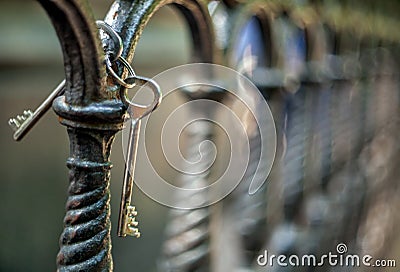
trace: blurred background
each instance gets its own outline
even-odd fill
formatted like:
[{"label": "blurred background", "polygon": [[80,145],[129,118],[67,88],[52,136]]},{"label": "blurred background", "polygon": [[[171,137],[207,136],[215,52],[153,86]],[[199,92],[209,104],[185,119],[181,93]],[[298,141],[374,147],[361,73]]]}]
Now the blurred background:
[{"label": "blurred background", "polygon": [[[59,249],[58,240],[61,232],[68,184],[68,172],[65,162],[69,154],[69,143],[65,127],[60,125],[55,114],[51,110],[20,143],[12,139],[13,132],[7,123],[8,119],[28,108],[34,110],[64,77],[62,56],[57,37],[47,16],[39,4],[34,1],[15,0],[9,1],[0,0],[0,120],[1,172],[3,176],[0,186],[0,271],[56,271],[55,259]],[[309,166],[304,175],[309,178],[305,187],[306,200],[300,205],[302,209],[294,220],[303,232],[295,230],[285,225],[282,214],[285,205],[282,194],[285,184],[275,183],[268,190],[268,218],[270,226],[267,237],[259,236],[263,248],[281,250],[282,241],[293,248],[312,240],[308,235],[315,235],[316,243],[327,233],[343,232],[343,238],[356,232],[352,229],[346,229],[346,224],[352,227],[356,216],[347,217],[335,211],[359,212],[358,198],[368,198],[365,210],[356,226],[363,225],[358,232],[359,237],[353,239],[370,243],[366,248],[379,245],[383,257],[396,259],[400,266],[400,241],[396,231],[400,218],[394,216],[399,205],[398,171],[396,167],[399,158],[398,125],[395,120],[388,129],[383,126],[388,119],[379,119],[379,110],[387,109],[383,115],[391,114],[395,116],[399,114],[398,77],[394,77],[382,84],[379,90],[395,89],[396,99],[378,99],[367,105],[372,110],[367,118],[378,120],[377,132],[367,140],[370,145],[361,151],[355,163],[345,167],[337,166],[339,170],[337,175],[330,176],[329,197],[321,194],[315,186],[318,178],[313,175],[320,162],[317,151],[321,135],[313,133],[312,129],[318,130],[318,124],[307,132],[308,152],[306,158]],[[126,271],[155,271],[161,251],[169,209],[148,198],[135,188],[134,194],[142,235],[140,239],[116,237],[116,227],[124,165],[122,151],[121,134],[118,134],[112,150],[111,193],[113,257],[115,272]],[[137,48],[133,64],[136,72],[141,75],[151,77],[169,68],[189,62],[190,56],[190,44],[187,26],[173,9],[166,7],[157,12],[146,28]],[[338,135],[331,136],[338,142],[333,156],[348,156],[355,132],[346,134],[341,125],[345,123],[348,129],[356,126],[358,121],[346,123],[352,112],[346,111],[353,106],[350,96],[339,95],[335,101],[338,118],[332,124]],[[360,8],[367,2],[371,10],[382,9],[384,18],[397,23],[400,12],[398,1],[343,1],[350,5],[357,3]],[[276,164],[270,176],[280,182],[279,169],[287,169],[283,153],[299,146],[289,140],[291,134],[278,126],[280,160]],[[102,19],[112,2],[91,0],[95,18]],[[400,37],[400,32],[390,32],[383,26],[369,26],[369,31],[383,37],[393,36]],[[305,45],[301,37],[297,42],[288,65],[296,66],[296,58]],[[277,121],[289,126],[291,120],[279,120],[279,110],[282,105],[271,105]],[[139,158],[136,179],[148,179]],[[348,170],[359,167],[365,170],[362,182],[356,183],[360,178]],[[246,35],[246,23],[242,35],[250,37],[256,23],[250,19]],[[238,44],[232,54],[241,59],[246,46]],[[298,96],[277,91],[289,101],[302,101]],[[309,97],[303,101],[309,108],[319,98]],[[169,112],[178,101],[170,101],[162,110]],[[165,170],[166,179],[173,180],[176,174]],[[358,187],[363,182],[371,184],[368,189]],[[398,64],[398,55],[393,54],[389,58]],[[224,22],[226,15],[222,10],[218,18]],[[291,244],[294,233],[300,237]],[[314,112],[314,116],[319,116],[321,107]],[[360,86],[365,83],[360,81],[351,86]],[[268,66],[272,64],[267,61],[259,65]],[[350,42],[355,32],[349,32]],[[395,269],[384,269],[380,271],[398,271]],[[354,187],[348,188],[349,183],[355,183]],[[302,117],[308,122],[310,115]],[[264,53],[254,50],[259,56]],[[239,205],[253,205],[245,202]],[[225,1],[232,4],[237,1]],[[335,1],[324,1],[328,4]],[[346,271],[339,269],[330,271]]]}]

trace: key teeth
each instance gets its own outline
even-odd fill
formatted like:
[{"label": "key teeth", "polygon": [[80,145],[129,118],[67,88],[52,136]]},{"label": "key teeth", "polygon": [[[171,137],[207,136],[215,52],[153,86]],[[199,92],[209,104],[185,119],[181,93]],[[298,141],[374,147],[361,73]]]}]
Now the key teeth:
[{"label": "key teeth", "polygon": [[33,113],[29,108],[28,110],[24,110],[23,114],[28,117],[32,116],[33,114]]},{"label": "key teeth", "polygon": [[8,122],[9,126],[15,131],[19,129],[26,120],[30,118],[33,114],[33,112],[32,111],[28,109],[29,110],[24,110],[23,114],[19,115],[13,118],[10,118]]},{"label": "key teeth", "polygon": [[140,238],[141,235],[138,228],[133,227],[129,224],[128,223],[127,229],[127,233],[128,235],[133,236],[139,238]]},{"label": "key teeth", "polygon": [[136,220],[135,216],[137,216],[137,211],[136,211],[134,206],[128,206],[127,209],[127,216],[126,233],[131,236],[135,236],[135,237],[139,238],[141,235],[138,228],[137,229],[138,223]]},{"label": "key teeth", "polygon": [[18,128],[22,125],[14,118],[10,118],[8,122],[9,126],[15,131],[19,129]]},{"label": "key teeth", "polygon": [[135,217],[131,217],[133,218],[129,218],[128,225],[129,226],[137,227],[138,226],[138,222],[137,222]]}]

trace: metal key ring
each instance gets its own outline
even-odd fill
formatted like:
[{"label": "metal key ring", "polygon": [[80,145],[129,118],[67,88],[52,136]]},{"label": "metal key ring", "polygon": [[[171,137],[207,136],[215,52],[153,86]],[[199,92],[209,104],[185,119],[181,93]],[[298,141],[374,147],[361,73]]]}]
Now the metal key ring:
[{"label": "metal key ring", "polygon": [[[133,83],[132,84],[128,83],[124,80],[116,73],[112,67],[112,64],[110,59],[106,56],[106,60],[105,58],[107,70],[110,72],[113,77],[117,82],[119,84],[124,87],[129,89],[134,87],[137,84]],[[130,75],[129,74],[128,78],[136,78],[136,75],[133,69],[129,63],[122,57],[120,56],[118,59],[128,71]]]},{"label": "metal key ring", "polygon": [[121,38],[115,30],[109,25],[103,21],[99,20],[96,23],[97,27],[105,32],[111,39],[114,43],[117,52],[110,51],[106,52],[105,60],[107,69],[119,84],[126,88],[132,88],[136,85],[132,84],[129,84],[122,79],[112,68],[112,63],[119,60],[128,71],[131,77],[135,77],[135,73],[132,68],[130,64],[122,57],[123,47],[123,43]]},{"label": "metal key ring", "polygon": [[[99,20],[96,21],[97,28],[104,31],[110,38],[113,41],[116,52],[110,51],[106,52],[107,59],[108,57],[112,63],[113,62],[114,62],[121,57],[123,50],[123,43],[121,38],[115,30],[109,25],[103,21]],[[111,56],[114,58],[110,59],[110,57]]]},{"label": "metal key ring", "polygon": [[146,85],[152,90],[154,97],[153,102],[147,105],[143,105],[137,104],[127,99],[127,89],[121,90],[120,94],[122,102],[126,105],[128,113],[132,119],[138,120],[146,116],[152,112],[158,106],[162,99],[162,94],[159,85],[153,80],[148,78],[137,76],[128,78],[134,80],[134,84],[141,88]]}]

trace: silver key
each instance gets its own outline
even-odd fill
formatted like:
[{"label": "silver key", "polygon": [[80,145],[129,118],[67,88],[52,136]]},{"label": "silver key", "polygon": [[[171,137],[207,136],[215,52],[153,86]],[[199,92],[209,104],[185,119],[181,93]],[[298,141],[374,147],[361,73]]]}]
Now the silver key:
[{"label": "silver key", "polygon": [[127,97],[126,89],[121,90],[121,99],[127,107],[127,111],[130,117],[130,129],[127,154],[125,168],[119,215],[118,226],[118,236],[123,237],[127,235],[134,236],[138,238],[140,237],[140,233],[137,227],[138,223],[136,219],[137,212],[135,207],[131,205],[132,194],[137,153],[138,148],[141,119],[152,112],[157,107],[161,100],[161,94],[160,89],[157,83],[150,79],[136,76],[127,79],[134,79],[134,83],[138,86],[147,85],[153,92],[154,101],[150,104],[145,106],[136,104],[128,100]]},{"label": "silver key", "polygon": [[53,100],[57,97],[64,94],[65,90],[65,80],[63,80],[55,89],[37,109],[33,112],[30,110],[25,110],[22,115],[18,115],[17,117],[9,119],[8,123],[15,132],[13,136],[14,140],[19,141],[26,135],[39,120],[47,111],[51,108]]}]

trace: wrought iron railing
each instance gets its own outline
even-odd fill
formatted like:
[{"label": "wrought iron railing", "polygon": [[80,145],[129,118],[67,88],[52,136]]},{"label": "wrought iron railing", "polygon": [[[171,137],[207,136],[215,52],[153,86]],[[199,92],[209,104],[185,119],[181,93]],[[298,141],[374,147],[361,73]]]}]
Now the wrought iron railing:
[{"label": "wrought iron railing", "polygon": [[[115,70],[127,84],[128,71],[123,67],[132,62],[138,40],[150,19],[159,8],[170,4],[181,13],[190,29],[192,45],[191,62],[219,63],[237,69],[253,81],[270,104],[276,127],[278,143],[276,159],[268,181],[255,195],[248,195],[247,190],[253,167],[259,163],[261,144],[257,131],[250,140],[249,167],[242,182],[229,197],[211,206],[194,210],[172,211],[159,264],[159,271],[340,271],[343,267],[316,266],[261,267],[258,261],[266,249],[275,254],[293,255],[320,254],[334,250],[338,244],[346,244],[348,252],[384,258],[393,246],[398,217],[396,211],[398,200],[398,172],[396,167],[399,157],[398,132],[399,96],[399,21],[393,14],[393,10],[399,11],[397,1],[371,2],[369,9],[353,1],[308,1],[231,1],[159,0],[115,1],[103,21],[122,39],[120,46],[109,32],[101,39],[87,2],[75,0],[39,0],[52,20],[63,50],[65,71],[65,94],[57,93],[53,106],[62,124],[66,126],[70,140],[69,177],[67,208],[57,261],[58,271],[113,271],[111,252],[109,189],[111,163],[109,157],[115,134],[123,128],[127,112],[122,86],[110,72]],[[197,156],[196,151],[200,142],[218,139],[219,134],[203,122],[189,132],[187,156]],[[208,99],[234,106],[220,89],[197,93],[185,92],[187,100]],[[209,183],[210,171],[198,177],[182,178],[181,185]],[[33,116],[28,112],[10,122],[17,130],[25,120]],[[208,199],[207,190],[200,195],[176,195],[176,202],[193,197]],[[249,57],[258,59],[253,65],[243,67]],[[107,63],[112,57],[121,58],[127,62]],[[361,272],[369,268],[356,267]],[[219,113],[210,111],[211,116]]]}]

